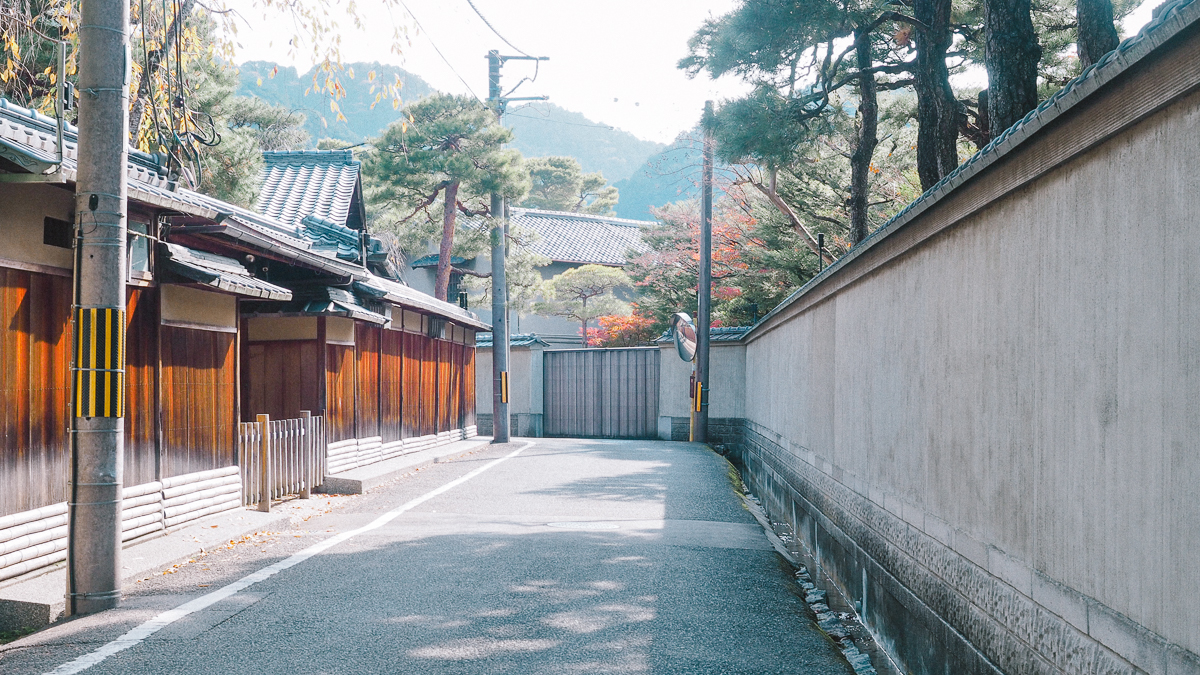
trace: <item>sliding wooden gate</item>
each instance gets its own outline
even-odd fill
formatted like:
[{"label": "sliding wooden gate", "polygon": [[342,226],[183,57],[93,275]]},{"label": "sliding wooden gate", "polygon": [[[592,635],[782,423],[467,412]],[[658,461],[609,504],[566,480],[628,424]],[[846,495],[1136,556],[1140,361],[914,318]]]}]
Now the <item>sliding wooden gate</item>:
[{"label": "sliding wooden gate", "polygon": [[593,349],[544,351],[544,432],[546,436],[594,438],[654,438],[657,434],[659,374],[659,350],[655,348],[630,348],[626,349]]}]

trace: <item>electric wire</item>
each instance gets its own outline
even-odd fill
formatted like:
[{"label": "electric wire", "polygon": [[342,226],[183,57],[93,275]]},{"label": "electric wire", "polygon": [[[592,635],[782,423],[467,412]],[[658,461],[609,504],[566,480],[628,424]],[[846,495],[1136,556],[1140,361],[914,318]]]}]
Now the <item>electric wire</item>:
[{"label": "electric wire", "polygon": [[419,20],[403,0],[398,0],[400,4],[413,19],[417,27],[428,40],[435,51],[450,70],[454,73],[476,100],[482,103],[484,102],[451,64],[433,40],[429,32],[424,29]]},{"label": "electric wire", "polygon": [[[523,115],[512,112],[506,112],[506,117],[517,117],[539,121],[566,125],[609,130],[614,130],[615,127],[606,125],[596,124],[585,124],[551,119],[545,116],[537,116]],[[521,107],[516,110],[522,110]]]},{"label": "electric wire", "polygon": [[533,58],[527,53],[517,47],[501,34],[497,30],[480,11],[475,5],[473,0],[466,0],[467,3],[476,14],[492,32],[510,47],[522,55],[528,57]]}]

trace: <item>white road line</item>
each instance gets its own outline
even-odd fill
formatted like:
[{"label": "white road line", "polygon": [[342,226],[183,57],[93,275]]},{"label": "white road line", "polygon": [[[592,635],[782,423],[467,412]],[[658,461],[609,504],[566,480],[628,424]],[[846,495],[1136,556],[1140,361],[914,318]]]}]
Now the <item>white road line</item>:
[{"label": "white road line", "polygon": [[528,442],[509,454],[474,470],[383,515],[363,527],[334,536],[206,595],[190,601],[174,609],[163,612],[96,650],[66,663],[51,671],[46,675],[73,675],[98,664],[111,656],[136,645],[163,628],[189,615],[230,597],[251,586],[356,536],[381,527],[405,512],[468,481],[500,463],[514,457],[535,443]]}]

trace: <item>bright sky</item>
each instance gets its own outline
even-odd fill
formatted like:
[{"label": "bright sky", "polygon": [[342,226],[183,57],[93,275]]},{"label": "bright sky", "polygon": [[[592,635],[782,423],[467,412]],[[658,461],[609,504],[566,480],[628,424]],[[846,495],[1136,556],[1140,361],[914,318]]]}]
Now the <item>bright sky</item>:
[{"label": "bright sky", "polygon": [[[733,98],[748,88],[733,77],[711,82],[705,75],[690,79],[674,66],[686,53],[686,42],[707,17],[725,14],[739,3],[732,0],[472,0],[477,8],[509,42],[531,55],[551,58],[542,64],[537,81],[524,84],[513,96],[548,95],[553,103],[646,139],[666,143],[696,123],[706,99]],[[487,96],[486,52],[496,48],[506,55],[517,53],[485,25],[466,0],[397,0],[390,10],[381,0],[360,0],[359,8],[367,17],[368,31],[357,30],[345,18],[341,44],[343,61],[381,61],[404,67],[442,91]],[[299,58],[290,58],[288,43],[296,30],[273,14],[265,20],[252,0],[229,0],[251,24],[239,32],[239,60],[271,60],[305,71],[313,64],[311,47],[297,50]],[[1126,36],[1133,34],[1150,19],[1151,10],[1163,0],[1148,0],[1123,22]],[[503,70],[502,85],[506,91],[534,70],[530,63],[511,60]],[[390,53],[395,27],[409,32],[401,56]],[[977,77],[987,78],[979,73],[965,73],[955,79]]]},{"label": "bright sky", "polygon": [[[705,100],[733,97],[747,89],[739,80],[727,78],[714,82],[702,76],[692,80],[674,66],[686,53],[687,40],[709,15],[722,15],[738,4],[734,0],[472,0],[498,32],[527,54],[551,58],[541,64],[537,82],[525,83],[513,96],[549,96],[552,103],[630,132],[641,138],[666,143],[698,121]],[[404,0],[411,14],[399,2],[389,11],[380,0],[360,0],[359,7],[369,18],[370,31],[356,31],[348,20],[343,22],[342,53],[343,61],[385,61],[416,73],[440,91],[474,94],[487,98],[487,51],[497,49],[504,55],[517,54],[483,23],[465,0]],[[252,26],[239,31],[238,61],[267,60],[295,66],[302,73],[312,65],[311,48],[300,50],[299,59],[288,58],[288,43],[295,31],[289,23],[263,19],[250,0],[230,0],[230,6],[239,9]],[[501,72],[505,92],[523,77],[534,74],[531,63],[510,60]],[[389,53],[394,25],[410,31],[402,56]],[[413,14],[425,30],[416,29]],[[444,55],[448,64],[439,56],[433,45]]]}]

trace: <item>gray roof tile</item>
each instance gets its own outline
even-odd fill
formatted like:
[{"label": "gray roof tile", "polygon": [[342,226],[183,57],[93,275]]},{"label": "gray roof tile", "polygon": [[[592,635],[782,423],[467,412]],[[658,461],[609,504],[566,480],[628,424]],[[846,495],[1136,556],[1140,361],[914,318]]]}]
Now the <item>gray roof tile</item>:
[{"label": "gray roof tile", "polygon": [[352,201],[359,178],[361,163],[354,159],[350,150],[333,151],[295,151],[263,152],[264,166],[260,191],[256,208],[263,213],[290,224],[297,223],[307,216],[313,216],[344,226],[349,216]]},{"label": "gray roof tile", "polygon": [[[453,304],[441,301],[398,282],[377,276],[368,269],[338,258],[338,252],[348,253],[344,243],[348,230],[341,224],[321,223],[313,230],[312,223],[286,222],[272,215],[255,212],[185,188],[170,182],[154,156],[130,149],[127,167],[130,199],[197,216],[224,224],[226,236],[274,251],[289,259],[383,290],[375,294],[392,304],[435,314],[476,329],[489,328],[476,315]],[[57,162],[55,120],[0,98],[0,157],[33,160],[29,167],[18,161],[13,162],[26,172],[44,171],[51,160]],[[201,275],[206,284],[210,274],[235,292],[242,291],[261,297],[289,295],[289,290],[248,276],[244,279],[233,277],[241,264],[224,257],[179,247],[168,257],[189,273]],[[76,129],[68,123],[64,130],[63,181],[73,182],[76,178],[78,150]],[[338,175],[357,177],[357,162],[350,168],[337,168]],[[353,195],[352,187],[349,192],[332,192],[344,196],[347,205]],[[378,252],[373,240],[368,261]],[[343,162],[351,155],[348,151],[339,151]],[[293,158],[318,153],[289,153]],[[340,179],[335,186],[345,186]]]},{"label": "gray roof tile", "polygon": [[[509,340],[510,347],[514,347],[531,346],[535,344],[539,344],[545,346],[550,346],[550,344],[539,337],[535,334],[511,334]],[[491,348],[493,345],[493,334],[490,332],[481,332],[476,334],[476,346],[483,348]]]},{"label": "gray roof tile", "polygon": [[510,223],[528,228],[538,233],[540,239],[531,246],[532,250],[554,261],[614,265],[625,265],[628,251],[642,252],[647,248],[641,237],[641,228],[655,223],[588,214],[522,209],[513,209]]}]

